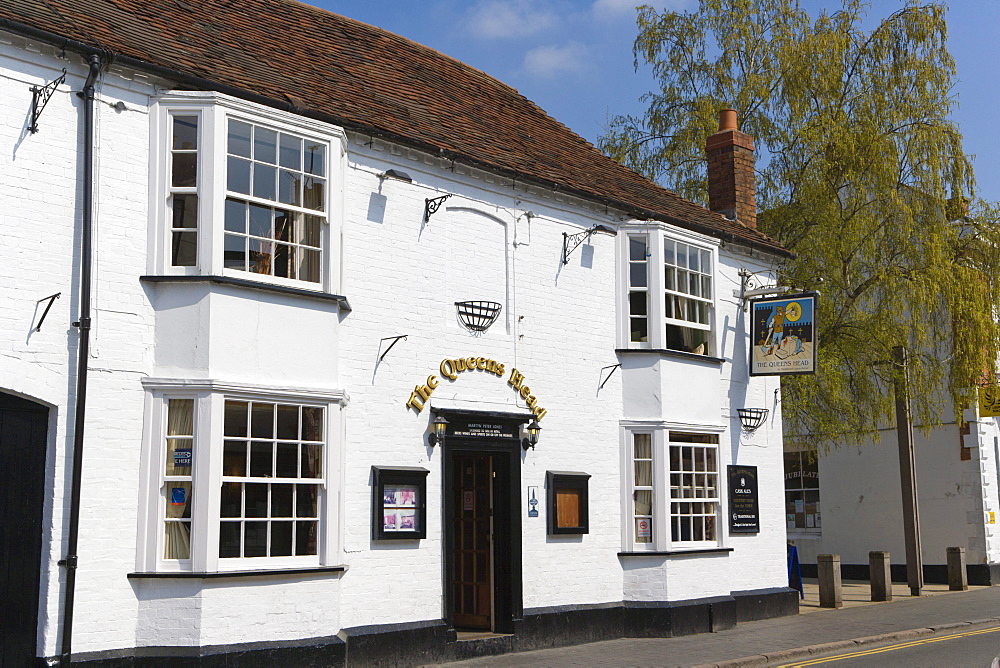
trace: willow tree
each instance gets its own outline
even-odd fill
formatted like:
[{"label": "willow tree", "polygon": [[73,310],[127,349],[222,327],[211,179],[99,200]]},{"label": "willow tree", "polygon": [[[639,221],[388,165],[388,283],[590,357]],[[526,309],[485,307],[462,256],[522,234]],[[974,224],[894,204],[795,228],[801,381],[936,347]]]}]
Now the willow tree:
[{"label": "willow tree", "polygon": [[931,425],[950,418],[949,398],[957,416],[973,400],[976,384],[995,367],[998,349],[996,309],[1000,295],[1000,239],[995,208],[975,199],[973,171],[958,129],[948,116],[954,105],[955,65],[946,48],[945,6],[911,4],[880,21],[868,16],[868,2],[847,0],[838,9],[812,17],[794,0],[700,0],[697,11],[660,13],[647,6],[639,8],[635,59],[651,66],[660,90],[647,95],[648,109],[642,117],[615,117],[600,145],[607,154],[689,198],[707,202],[704,139],[717,130],[718,110],[731,105],[741,113],[741,129],[756,138],[758,227],[798,255],[780,267],[780,284],[820,290],[818,373],[783,380],[782,411],[793,434],[809,435],[814,443],[862,439],[893,423],[891,348],[903,344],[910,352],[909,382],[916,424]]}]

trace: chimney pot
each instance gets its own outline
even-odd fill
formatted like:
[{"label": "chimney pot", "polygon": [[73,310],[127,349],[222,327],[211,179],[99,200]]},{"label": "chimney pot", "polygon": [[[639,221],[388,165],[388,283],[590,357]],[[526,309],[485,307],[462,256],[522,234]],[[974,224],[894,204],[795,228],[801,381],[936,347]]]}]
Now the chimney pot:
[{"label": "chimney pot", "polygon": [[726,108],[719,111],[719,131],[738,130],[737,114],[736,110],[731,108]]}]

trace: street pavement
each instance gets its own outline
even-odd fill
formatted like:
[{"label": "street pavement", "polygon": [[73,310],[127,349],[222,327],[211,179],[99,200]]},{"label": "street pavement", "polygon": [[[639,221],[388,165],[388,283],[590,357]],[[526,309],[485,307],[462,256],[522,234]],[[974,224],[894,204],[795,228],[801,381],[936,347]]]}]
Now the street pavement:
[{"label": "street pavement", "polygon": [[806,581],[806,600],[800,602],[800,615],[738,624],[736,628],[720,632],[664,639],[621,639],[581,645],[487,657],[448,664],[478,666],[691,666],[727,668],[776,665],[805,657],[927,636],[939,631],[1000,623],[1000,587],[973,587],[963,592],[949,592],[946,585],[927,585],[921,597],[911,597],[905,584],[893,585],[894,601],[871,603],[868,582],[843,582],[844,608],[825,609],[818,606],[818,589],[814,581]]}]

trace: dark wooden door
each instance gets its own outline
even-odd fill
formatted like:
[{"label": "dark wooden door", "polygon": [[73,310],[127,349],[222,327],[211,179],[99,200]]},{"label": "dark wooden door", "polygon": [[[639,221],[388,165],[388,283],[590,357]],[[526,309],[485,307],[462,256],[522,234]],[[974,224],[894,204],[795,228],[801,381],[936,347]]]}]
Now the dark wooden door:
[{"label": "dark wooden door", "polygon": [[493,605],[493,481],[494,477],[493,458],[490,454],[463,454],[455,453],[452,471],[454,563],[453,579],[454,623],[456,627],[491,630],[494,616]]},{"label": "dark wooden door", "polygon": [[0,392],[0,525],[0,639],[0,668],[20,667],[32,664],[36,655],[36,644],[42,529],[42,512],[44,500],[44,478],[48,408],[27,400]]}]

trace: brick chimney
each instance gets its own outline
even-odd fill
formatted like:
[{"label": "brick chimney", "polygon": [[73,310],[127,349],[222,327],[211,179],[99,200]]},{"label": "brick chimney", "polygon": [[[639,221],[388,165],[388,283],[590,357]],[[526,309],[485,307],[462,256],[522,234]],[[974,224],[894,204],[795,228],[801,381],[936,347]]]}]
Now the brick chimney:
[{"label": "brick chimney", "polygon": [[752,229],[756,229],[755,181],[754,174],[755,161],[753,139],[737,129],[737,112],[732,109],[722,109],[720,113],[719,131],[706,139],[706,147],[710,210],[720,213],[743,224]]}]

